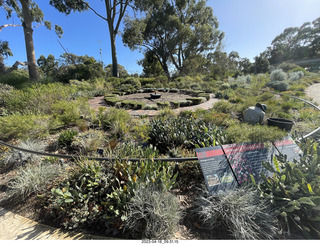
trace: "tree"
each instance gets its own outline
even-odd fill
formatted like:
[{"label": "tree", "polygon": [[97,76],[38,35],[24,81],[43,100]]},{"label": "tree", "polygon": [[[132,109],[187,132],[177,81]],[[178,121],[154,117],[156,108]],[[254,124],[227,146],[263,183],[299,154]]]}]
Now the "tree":
[{"label": "tree", "polygon": [[164,75],[164,71],[159,61],[156,56],[153,52],[152,50],[147,50],[144,54],[144,58],[137,63],[143,67],[143,76],[150,77]]},{"label": "tree", "polygon": [[42,71],[47,77],[55,77],[57,73],[59,65],[58,66],[58,61],[56,61],[54,56],[51,53],[46,59],[45,56],[41,55],[37,61],[37,63],[39,67]]},{"label": "tree", "polygon": [[216,48],[219,46],[224,36],[222,32],[218,30],[218,22],[216,18],[213,14],[212,8],[208,7],[205,0],[164,0],[162,5],[147,12],[146,16],[139,19],[126,18],[125,23],[125,28],[122,37],[125,44],[132,50],[142,48],[153,52],[157,58],[168,77],[169,75],[169,65],[172,64],[178,72],[182,72],[188,60],[194,59],[196,57]]},{"label": "tree", "polygon": [[5,58],[9,56],[13,56],[12,52],[7,41],[0,41],[0,74],[6,73],[5,72],[4,58]]},{"label": "tree", "polygon": [[[106,13],[106,17],[100,14],[94,9],[90,6],[88,2],[81,0],[50,0],[50,4],[56,8],[59,11],[68,15],[73,11],[77,11],[82,12],[90,9],[98,16],[104,20],[108,23],[108,30],[110,39],[112,56],[112,73],[114,77],[119,77],[117,56],[116,47],[116,37],[119,32],[120,24],[129,6],[135,9],[147,9],[154,4],[152,0],[105,0]],[[129,5],[135,3],[136,7]],[[160,0],[154,1],[156,4]]]},{"label": "tree", "polygon": [[[32,23],[35,22],[39,25],[43,24],[49,29],[51,29],[51,22],[47,21],[44,21],[44,16],[42,11],[39,7],[34,1],[30,0],[0,0],[0,5],[6,11],[7,19],[11,18],[13,12],[15,12],[18,18],[20,19],[24,32],[25,41],[27,57],[29,74],[29,79],[36,81],[38,80],[38,75],[35,54],[33,38],[33,28]],[[62,30],[60,26],[55,26],[55,30],[59,37],[62,35]],[[21,26],[19,25],[4,25],[0,27],[3,28],[9,26]]]},{"label": "tree", "polygon": [[264,73],[269,72],[270,68],[270,64],[266,54],[264,51],[263,53],[262,53],[254,58],[255,62],[254,64],[254,68],[253,68],[255,73]]}]

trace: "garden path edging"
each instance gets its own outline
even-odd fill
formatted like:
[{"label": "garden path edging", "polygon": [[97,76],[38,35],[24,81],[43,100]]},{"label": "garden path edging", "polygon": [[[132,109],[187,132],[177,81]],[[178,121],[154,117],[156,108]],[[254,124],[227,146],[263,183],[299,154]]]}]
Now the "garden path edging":
[{"label": "garden path edging", "polygon": [[[219,101],[220,101],[220,99],[214,98],[214,94],[210,94],[210,99],[207,101],[198,105],[174,109],[172,109],[174,112],[179,113],[182,111],[187,111],[185,110],[191,111],[195,111],[196,109],[200,109],[207,110],[211,108],[213,104]],[[104,96],[100,96],[92,99],[88,101],[89,104],[93,110],[98,111],[100,106],[101,107],[110,107],[105,103],[104,98]],[[158,114],[160,112],[157,110],[126,110],[130,115],[135,116],[154,116]]]}]

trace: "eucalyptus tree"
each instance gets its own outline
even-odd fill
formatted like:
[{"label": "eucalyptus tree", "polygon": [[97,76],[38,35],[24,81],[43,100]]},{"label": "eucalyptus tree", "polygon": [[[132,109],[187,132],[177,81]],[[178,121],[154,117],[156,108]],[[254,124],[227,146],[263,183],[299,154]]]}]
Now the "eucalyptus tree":
[{"label": "eucalyptus tree", "polygon": [[13,56],[12,52],[7,41],[0,41],[0,74],[6,73],[5,72],[4,58],[5,58],[9,56]]},{"label": "eucalyptus tree", "polygon": [[212,7],[206,6],[206,0],[164,0],[160,7],[149,9],[143,17],[139,18],[126,18],[124,31],[122,37],[125,44],[132,50],[141,49],[152,51],[157,58],[166,74],[169,76],[169,65],[172,64],[178,72],[182,72],[186,65],[188,60],[194,59],[199,56],[215,49],[220,45],[225,33],[218,30],[219,24],[217,19],[213,14]]},{"label": "eucalyptus tree", "polygon": [[50,4],[56,8],[59,11],[68,15],[73,11],[77,11],[80,12],[84,11],[91,10],[100,18],[106,21],[108,25],[108,31],[110,39],[111,46],[112,60],[112,73],[114,77],[119,77],[117,56],[116,47],[116,37],[119,32],[120,25],[125,14],[129,6],[134,10],[147,10],[152,6],[161,4],[162,0],[108,0],[104,0],[105,4],[106,12],[106,16],[101,14],[95,9],[91,6],[89,2],[82,0],[50,0]]},{"label": "eucalyptus tree", "polygon": [[[0,0],[0,6],[5,10],[7,19],[11,18],[14,12],[21,22],[21,25],[9,25],[11,24],[1,26],[2,28],[10,26],[22,26],[24,31],[25,44],[26,48],[27,57],[29,74],[29,78],[32,80],[37,81],[38,79],[37,65],[35,55],[34,43],[33,38],[33,31],[34,27],[33,25],[34,21],[38,25],[45,25],[49,29],[51,29],[51,22],[47,21],[44,21],[44,15],[42,11],[36,2],[32,0]],[[55,31],[60,38],[62,34],[62,28],[56,25],[55,25]]]}]

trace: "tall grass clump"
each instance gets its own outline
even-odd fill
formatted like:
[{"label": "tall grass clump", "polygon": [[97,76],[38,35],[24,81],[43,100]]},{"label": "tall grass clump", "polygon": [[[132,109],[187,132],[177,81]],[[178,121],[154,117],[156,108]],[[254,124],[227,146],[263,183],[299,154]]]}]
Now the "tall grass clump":
[{"label": "tall grass clump", "polygon": [[18,198],[24,198],[29,195],[34,193],[38,193],[44,190],[49,183],[57,176],[61,173],[59,165],[56,165],[44,163],[35,163],[37,164],[27,165],[19,169],[13,181],[9,182],[8,186],[8,190],[9,196],[14,196]]},{"label": "tall grass clump", "polygon": [[277,221],[267,201],[261,199],[257,190],[255,190],[248,188],[241,188],[236,190],[227,192],[223,194],[211,195],[207,192],[195,200],[192,211],[193,216],[197,218],[203,228],[213,234],[226,229],[231,239],[243,240],[264,239],[273,239],[277,237],[278,232]]},{"label": "tall grass clump", "polygon": [[157,239],[155,240],[171,239],[172,236],[178,225],[180,218],[179,203],[174,195],[166,191],[160,191],[156,190],[152,187],[144,185],[140,185],[138,189],[135,191],[135,195],[127,205],[127,219],[125,222],[125,231],[135,238],[144,239]]}]

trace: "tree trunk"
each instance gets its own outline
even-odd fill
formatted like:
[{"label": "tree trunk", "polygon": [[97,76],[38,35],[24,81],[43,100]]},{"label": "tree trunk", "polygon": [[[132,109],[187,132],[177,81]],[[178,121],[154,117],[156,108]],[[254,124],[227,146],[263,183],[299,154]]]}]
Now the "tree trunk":
[{"label": "tree trunk", "polygon": [[118,66],[117,58],[116,47],[116,36],[110,31],[111,50],[112,54],[112,75],[115,77],[119,77]]},{"label": "tree trunk", "polygon": [[34,48],[33,36],[32,21],[32,17],[30,11],[30,1],[28,0],[20,0],[22,7],[23,21],[24,19],[23,25],[25,40],[26,50],[28,63],[29,63],[28,67],[29,73],[29,78],[34,81],[38,81],[38,76],[37,67]]},{"label": "tree trunk", "polygon": [[0,56],[0,74],[4,74],[6,69],[5,70],[4,59],[2,55],[0,55]]}]

